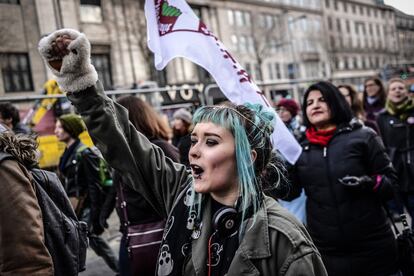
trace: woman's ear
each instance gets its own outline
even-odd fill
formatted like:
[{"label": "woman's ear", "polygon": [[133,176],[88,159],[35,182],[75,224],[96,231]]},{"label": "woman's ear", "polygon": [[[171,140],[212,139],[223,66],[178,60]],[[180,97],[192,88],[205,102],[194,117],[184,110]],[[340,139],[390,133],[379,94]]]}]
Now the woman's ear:
[{"label": "woman's ear", "polygon": [[252,150],[251,153],[251,158],[253,163],[254,163],[257,157],[257,152],[254,150]]}]

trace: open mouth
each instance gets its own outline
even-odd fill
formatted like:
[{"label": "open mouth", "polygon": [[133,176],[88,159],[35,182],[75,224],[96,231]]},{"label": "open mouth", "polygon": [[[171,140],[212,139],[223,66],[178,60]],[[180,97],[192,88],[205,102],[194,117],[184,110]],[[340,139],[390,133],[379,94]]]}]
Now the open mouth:
[{"label": "open mouth", "polygon": [[190,165],[190,166],[192,170],[193,176],[196,179],[201,179],[202,175],[204,171],[204,169],[197,165],[193,164]]}]

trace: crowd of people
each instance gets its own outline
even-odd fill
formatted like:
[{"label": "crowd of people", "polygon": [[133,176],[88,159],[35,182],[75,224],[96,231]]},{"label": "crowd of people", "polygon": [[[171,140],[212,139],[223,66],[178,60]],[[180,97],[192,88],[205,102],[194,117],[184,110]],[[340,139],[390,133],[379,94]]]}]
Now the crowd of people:
[{"label": "crowd of people", "polygon": [[[174,113],[171,127],[149,104],[134,96],[124,96],[115,101],[106,96],[90,61],[90,43],[84,35],[74,30],[63,29],[44,37],[39,44],[39,51],[79,115],[71,114],[62,115],[56,120],[55,135],[66,147],[58,165],[57,172],[70,203],[79,220],[87,222],[90,246],[114,272],[123,275],[351,275],[401,276],[395,238],[385,211],[388,207],[397,215],[407,210],[412,220],[414,212],[414,98],[401,78],[392,79],[385,85],[376,77],[365,80],[363,93],[359,93],[349,84],[335,85],[326,81],[315,82],[306,89],[301,104],[290,98],[279,99],[274,106],[276,112],[302,147],[302,153],[295,164],[288,164],[272,145],[270,137],[276,115],[258,104],[201,106],[194,114],[183,108]],[[53,262],[45,246],[40,212],[28,170],[36,165],[34,139],[30,131],[20,124],[16,112],[10,104],[0,104],[0,175],[13,195],[2,193],[0,200],[3,227],[0,236],[11,235],[9,240],[1,239],[0,275],[54,275]],[[106,221],[115,207],[120,221],[121,241],[118,257],[101,235],[108,226]],[[86,128],[96,146],[87,148],[78,137]],[[21,223],[31,230],[32,235],[11,230]],[[1,160],[2,152],[14,156],[14,160]],[[11,200],[22,200],[18,208],[10,208]],[[18,248],[28,253],[21,259]],[[14,254],[6,254],[3,248],[10,248]],[[9,139],[16,141],[11,147]]]}]

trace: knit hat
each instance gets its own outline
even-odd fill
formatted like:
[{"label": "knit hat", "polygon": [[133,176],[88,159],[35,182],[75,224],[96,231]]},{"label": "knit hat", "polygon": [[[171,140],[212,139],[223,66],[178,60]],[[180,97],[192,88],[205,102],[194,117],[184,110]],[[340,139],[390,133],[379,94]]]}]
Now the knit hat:
[{"label": "knit hat", "polygon": [[181,108],[174,112],[173,117],[175,119],[180,119],[187,123],[187,124],[191,124],[192,120],[192,114],[190,112],[183,108]]},{"label": "knit hat", "polygon": [[286,109],[291,113],[292,117],[294,117],[298,114],[299,108],[298,104],[293,100],[291,99],[282,99],[278,102],[277,107],[283,107]]},{"label": "knit hat", "polygon": [[61,122],[63,129],[69,133],[73,138],[77,138],[85,129],[86,131],[86,127],[83,121],[79,115],[73,114],[66,114],[59,117],[59,121]]}]

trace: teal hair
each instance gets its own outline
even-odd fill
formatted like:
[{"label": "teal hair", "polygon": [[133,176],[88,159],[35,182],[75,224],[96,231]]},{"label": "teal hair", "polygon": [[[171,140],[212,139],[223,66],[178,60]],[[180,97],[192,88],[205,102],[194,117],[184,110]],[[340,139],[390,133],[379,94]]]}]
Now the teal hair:
[{"label": "teal hair", "polygon": [[[259,176],[271,159],[271,154],[272,148],[270,140],[270,135],[273,131],[273,126],[274,114],[269,111],[265,111],[261,105],[255,104],[246,104],[235,106],[206,106],[202,107],[196,111],[193,117],[193,124],[204,122],[210,122],[229,130],[232,134],[235,140],[235,152],[237,171],[239,186],[239,200],[238,205],[242,210],[242,221],[244,220],[247,208],[252,208],[253,213],[256,213],[260,206],[262,199],[262,193]],[[255,150],[257,154],[257,159],[253,162],[251,154],[251,150]],[[200,207],[202,198],[195,196],[195,202]],[[240,233],[242,234],[242,227]]]}]

